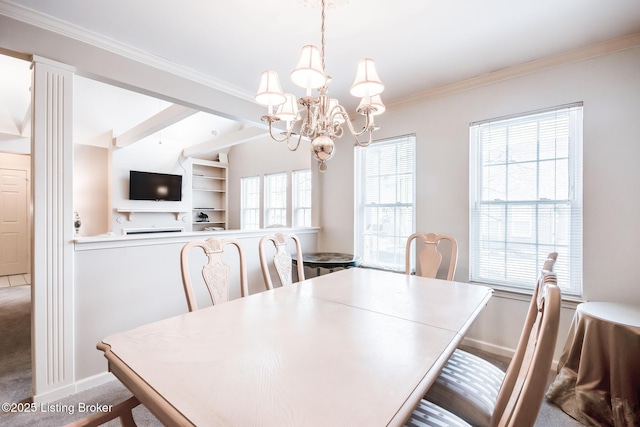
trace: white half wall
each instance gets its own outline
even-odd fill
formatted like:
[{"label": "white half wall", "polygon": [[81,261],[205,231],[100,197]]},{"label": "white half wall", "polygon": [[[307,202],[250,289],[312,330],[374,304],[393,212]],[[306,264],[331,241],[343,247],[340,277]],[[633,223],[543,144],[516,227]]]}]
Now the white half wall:
[{"label": "white half wall", "polygon": [[[270,233],[265,230],[249,232],[228,231],[104,237],[79,239],[75,242],[74,311],[73,315],[75,363],[74,372],[76,389],[86,380],[93,378],[107,371],[107,362],[102,353],[95,348],[98,343],[110,334],[131,329],[155,321],[188,312],[182,282],[180,264],[180,250],[190,240],[203,240],[214,235],[220,239],[233,238],[239,241],[244,253],[250,294],[266,290],[258,256],[258,243],[261,237]],[[205,254],[194,248],[190,253],[191,274],[199,308],[212,305],[201,276],[202,267],[206,261]],[[236,248],[230,245],[223,256],[230,266],[231,274],[230,297],[234,299],[240,297],[239,282],[239,264]],[[283,232],[295,232],[300,239],[304,252],[314,252],[317,247],[317,229],[290,229]],[[290,253],[295,253],[295,248],[291,243],[288,248]]]}]

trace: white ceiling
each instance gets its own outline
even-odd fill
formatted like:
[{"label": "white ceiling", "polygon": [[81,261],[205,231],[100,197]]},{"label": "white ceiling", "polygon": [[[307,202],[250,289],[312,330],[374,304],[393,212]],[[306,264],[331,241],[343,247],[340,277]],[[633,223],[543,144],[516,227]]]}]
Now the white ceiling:
[{"label": "white ceiling", "polygon": [[[640,32],[640,0],[393,0],[346,0],[346,4],[328,10],[326,14],[326,72],[333,77],[330,93],[352,110],[358,102],[348,94],[358,60],[365,57],[374,58],[386,89],[382,96],[386,103],[399,101],[413,94],[622,36]],[[257,88],[260,72],[269,68],[278,71],[284,90],[300,94],[288,77],[304,44],[320,44],[320,9],[304,5],[317,0],[192,0],[187,2],[178,0],[112,0],[103,2],[82,0],[12,0],[13,5],[21,5],[70,24],[76,33],[82,32],[152,54],[212,79],[244,97],[251,97]],[[91,123],[88,135],[113,130],[114,136],[126,130],[144,115],[155,114],[163,105],[159,101],[104,87],[94,82],[84,80],[79,87],[87,96],[76,101],[76,108],[87,102],[83,119]],[[139,117],[129,111],[122,117],[92,113],[94,107],[118,113],[110,104],[123,105],[116,97],[130,97],[126,104],[132,107],[139,100],[147,105]],[[201,142],[211,137],[213,127],[221,133],[238,128],[237,124],[224,120],[186,128],[204,128],[194,137]],[[19,123],[23,121],[25,105],[21,104],[17,112],[7,112],[5,105],[0,105],[0,115],[7,115]],[[0,103],[20,103],[5,95],[7,86],[0,83]],[[95,121],[96,117],[104,118],[101,124]],[[1,62],[3,74],[7,66]]]}]

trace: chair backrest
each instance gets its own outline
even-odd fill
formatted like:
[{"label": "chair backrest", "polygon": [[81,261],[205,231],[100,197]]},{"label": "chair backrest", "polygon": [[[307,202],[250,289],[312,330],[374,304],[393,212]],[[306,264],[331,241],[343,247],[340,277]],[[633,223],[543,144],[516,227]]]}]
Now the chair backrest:
[{"label": "chair backrest", "polygon": [[209,292],[213,305],[229,301],[230,269],[228,264],[223,260],[222,255],[226,246],[230,244],[236,246],[239,256],[241,296],[243,297],[248,295],[248,288],[246,276],[246,269],[244,256],[239,242],[234,239],[221,240],[215,237],[211,237],[203,241],[193,241],[186,244],[181,251],[181,268],[183,283],[189,311],[194,311],[198,309],[191,279],[189,265],[189,251],[193,248],[198,247],[202,249],[207,257],[207,261],[202,270],[202,276]]},{"label": "chair backrest", "polygon": [[491,426],[533,426],[537,417],[543,398],[550,370],[558,331],[561,303],[560,291],[557,285],[556,276],[551,270],[557,257],[557,253],[553,253],[548,256],[533,294],[524,327],[513,358],[507,370],[504,380],[497,398],[491,421]]},{"label": "chair backrest", "polygon": [[451,236],[446,234],[441,234],[429,233],[425,234],[419,233],[414,233],[407,239],[406,248],[406,263],[405,274],[411,274],[411,244],[414,239],[419,238],[424,242],[424,249],[418,255],[418,260],[420,267],[420,276],[426,277],[435,278],[443,258],[441,253],[438,250],[438,245],[441,240],[449,240],[451,247],[451,253],[449,267],[447,275],[447,280],[452,280],[454,276],[457,262],[457,256],[458,252],[456,239]]},{"label": "chair backrest", "polygon": [[277,274],[282,285],[288,285],[293,282],[292,275],[292,258],[286,249],[289,238],[295,243],[297,259],[297,269],[299,281],[305,280],[301,245],[300,241],[296,235],[292,233],[288,234],[280,233],[276,233],[273,235],[264,236],[259,243],[259,254],[262,271],[265,283],[268,289],[273,289],[273,283],[271,278],[269,262],[267,262],[265,252],[267,243],[270,242],[274,245],[276,252],[274,256],[273,261]]}]

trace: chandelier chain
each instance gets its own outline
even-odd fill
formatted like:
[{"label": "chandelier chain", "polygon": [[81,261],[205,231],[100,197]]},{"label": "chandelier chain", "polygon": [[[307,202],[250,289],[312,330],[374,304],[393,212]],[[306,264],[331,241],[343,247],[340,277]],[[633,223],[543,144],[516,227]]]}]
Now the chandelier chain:
[{"label": "chandelier chain", "polygon": [[325,0],[321,0],[321,48],[322,70],[325,71],[325,41],[326,43],[325,36]]}]

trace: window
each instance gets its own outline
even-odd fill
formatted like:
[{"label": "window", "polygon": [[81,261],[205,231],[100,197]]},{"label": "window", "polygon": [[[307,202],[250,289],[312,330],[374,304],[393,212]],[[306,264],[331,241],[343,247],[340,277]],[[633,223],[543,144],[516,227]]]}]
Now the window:
[{"label": "window", "polygon": [[293,227],[306,227],[311,226],[311,184],[312,186],[311,170],[307,169],[308,170],[293,171],[293,186],[294,190],[293,195]]},{"label": "window", "polygon": [[278,173],[276,174],[265,175],[265,201],[264,205],[265,209],[265,213],[264,226],[267,227],[271,225],[287,225],[287,173]]},{"label": "window", "polygon": [[361,257],[363,265],[373,267],[400,271],[404,271],[406,238],[414,232],[415,224],[415,136],[411,135],[373,143],[367,147],[356,147],[356,221],[355,230],[356,252]]},{"label": "window", "polygon": [[255,176],[253,177],[245,177],[241,179],[241,229],[260,229],[260,176]]},{"label": "window", "polygon": [[541,267],[548,253],[555,251],[559,254],[555,267],[559,285],[565,294],[581,295],[582,282],[582,103],[519,116],[472,124],[470,128],[471,157],[470,164],[470,280],[498,285],[523,288],[532,288]]}]

